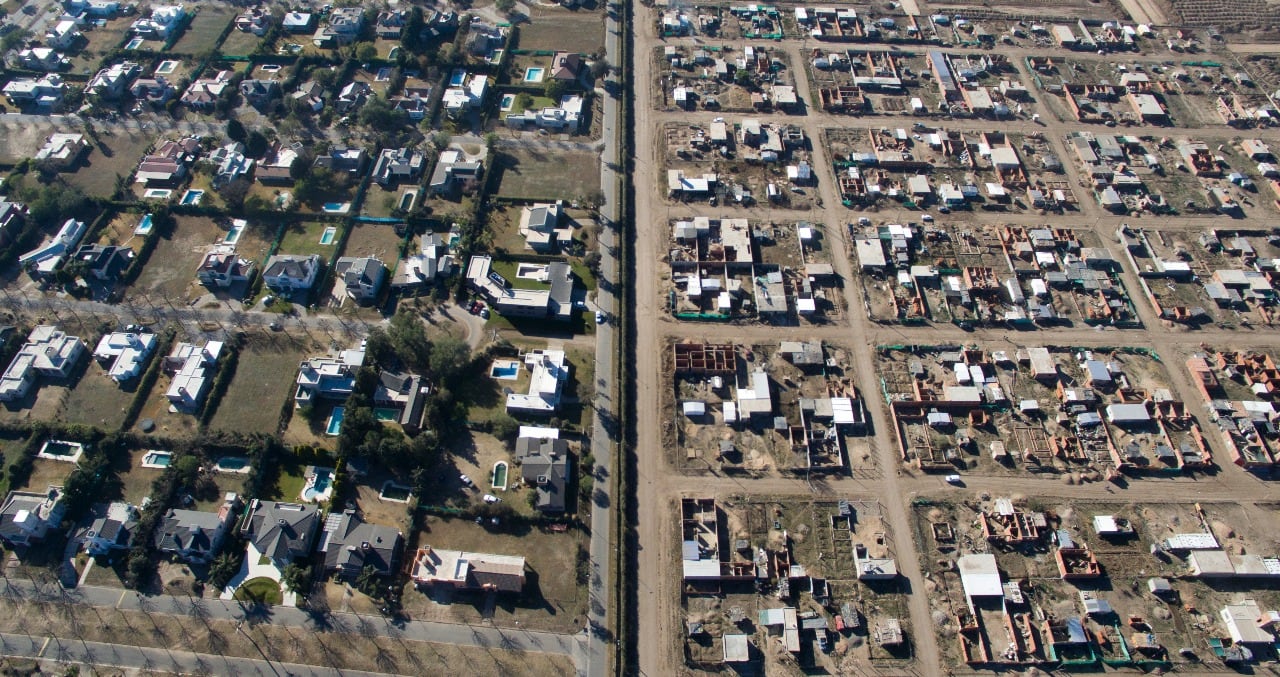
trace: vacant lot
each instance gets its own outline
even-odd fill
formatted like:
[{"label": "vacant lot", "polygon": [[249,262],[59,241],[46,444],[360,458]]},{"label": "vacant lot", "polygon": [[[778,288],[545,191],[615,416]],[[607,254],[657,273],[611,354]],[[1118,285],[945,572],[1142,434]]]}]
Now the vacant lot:
[{"label": "vacant lot", "polygon": [[[512,625],[518,622],[520,627],[565,632],[580,630],[585,619],[587,595],[578,583],[576,573],[580,548],[585,548],[585,537],[579,532],[552,533],[537,527],[512,527],[513,531],[494,532],[469,520],[428,516],[425,521],[417,547],[428,545],[437,548],[525,556],[527,565],[526,582],[523,595],[515,599],[499,598],[493,616],[494,625]],[[450,595],[443,591],[433,591],[434,598],[415,592],[407,592],[402,599],[407,612],[415,618],[447,620],[472,623],[480,621],[483,596],[461,593]]]},{"label": "vacant lot", "polygon": [[232,30],[220,46],[219,50],[222,54],[232,56],[246,56],[254,52],[262,39],[252,33],[238,30]]},{"label": "vacant lot", "polygon": [[190,22],[181,38],[173,45],[172,52],[182,54],[198,55],[213,51],[222,32],[234,17],[233,11],[208,4],[200,6],[197,14]]},{"label": "vacant lot", "polygon": [[146,449],[133,449],[127,458],[128,466],[116,468],[121,484],[121,494],[120,498],[135,505],[139,504],[143,499],[151,494],[153,482],[163,474],[162,470],[154,468],[142,468],[141,464],[145,455],[152,450]]},{"label": "vacant lot", "polygon": [[370,256],[378,258],[390,268],[395,265],[398,255],[400,245],[403,239],[395,230],[394,226],[387,224],[374,224],[362,223],[355,226],[348,239],[343,255],[347,257],[361,257]]},{"label": "vacant lot", "polygon": [[594,153],[580,152],[548,152],[530,149],[505,150],[497,154],[496,168],[500,173],[498,194],[503,197],[531,199],[559,199],[574,200],[599,187],[599,159]]},{"label": "vacant lot", "polygon": [[104,245],[115,245],[130,246],[136,250],[141,247],[144,238],[135,234],[135,230],[141,221],[142,215],[137,213],[123,212],[114,215],[102,229],[97,240],[97,244]]},{"label": "vacant lot", "polygon": [[33,469],[26,483],[20,487],[11,487],[15,489],[43,492],[49,486],[61,486],[67,477],[76,466],[69,462],[38,458],[34,460]]},{"label": "vacant lot", "polygon": [[[147,401],[140,412],[137,421],[139,423],[149,420],[156,425],[152,433],[163,438],[184,437],[193,435],[197,432],[198,420],[196,416],[175,411],[170,411],[170,404],[166,394],[171,384],[170,377],[162,373],[152,389]],[[131,431],[140,434],[143,432],[136,424]]]},{"label": "vacant lot", "polygon": [[95,426],[110,431],[117,430],[123,421],[126,410],[131,402],[139,379],[134,379],[127,389],[122,389],[107,373],[105,368],[92,359],[84,374],[66,399],[62,417],[68,422]]},{"label": "vacant lot", "polygon": [[76,172],[62,175],[68,183],[79,188],[90,196],[108,198],[114,194],[117,180],[122,177],[131,184],[133,173],[139,161],[152,145],[152,138],[143,133],[131,133],[105,128],[99,132],[98,141],[84,159]]},{"label": "vacant lot", "polygon": [[250,433],[259,432],[269,434],[275,433],[282,405],[292,396],[295,377],[301,360],[311,353],[300,343],[285,334],[274,334],[253,336],[240,351],[235,375],[210,424],[211,429]]},{"label": "vacant lot", "polygon": [[[341,224],[332,224],[324,222],[292,222],[285,226],[285,231],[279,247],[276,253],[283,254],[305,255],[318,254],[322,256],[327,263],[332,261],[336,252],[336,244],[340,239]],[[321,244],[321,240],[327,228],[337,228],[328,244]]]},{"label": "vacant lot", "polygon": [[189,288],[196,284],[195,273],[204,255],[212,245],[223,237],[222,230],[208,217],[176,217],[176,225],[171,232],[162,236],[141,274],[129,290],[135,294],[153,295],[175,299],[185,299]]},{"label": "vacant lot", "polygon": [[604,28],[604,17],[600,11],[580,10],[573,11],[556,7],[539,6],[531,6],[532,24],[520,26],[519,50],[570,51],[588,55],[603,52]]}]

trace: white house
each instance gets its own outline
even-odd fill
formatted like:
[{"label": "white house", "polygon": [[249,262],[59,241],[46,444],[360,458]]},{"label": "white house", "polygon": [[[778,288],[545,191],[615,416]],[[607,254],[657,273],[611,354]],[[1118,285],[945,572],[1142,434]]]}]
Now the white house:
[{"label": "white house", "polygon": [[66,50],[72,48],[81,37],[81,32],[77,29],[75,21],[69,20],[62,20],[57,23],[47,32],[44,37],[45,44],[49,47],[60,50]]},{"label": "white house", "polygon": [[12,360],[0,379],[0,401],[13,401],[23,398],[39,376],[66,378],[74,368],[84,350],[84,344],[78,337],[68,335],[51,325],[40,325],[32,330],[26,342]]},{"label": "white house", "polygon": [[569,243],[572,239],[573,228],[568,226],[562,227],[561,222],[563,215],[560,202],[544,203],[522,207],[519,230],[525,238],[527,246],[537,252],[554,252],[562,245]]},{"label": "white house", "polygon": [[563,385],[568,377],[568,367],[564,351],[560,350],[533,350],[525,354],[524,361],[531,375],[528,393],[512,393],[507,395],[506,410],[513,413],[544,414],[552,414],[557,410],[560,403]]},{"label": "white house", "polygon": [[214,369],[224,344],[219,341],[207,341],[203,347],[184,342],[178,343],[162,365],[163,370],[171,376],[170,386],[166,392],[166,397],[177,411],[192,412],[196,411],[205,395],[214,375]]},{"label": "white house", "polygon": [[138,63],[130,61],[124,61],[102,69],[92,78],[86,86],[85,91],[106,99],[117,99],[125,93],[134,79],[141,73],[141,67]]},{"label": "white house", "polygon": [[126,332],[115,332],[102,337],[93,354],[98,361],[108,368],[108,375],[118,383],[125,383],[140,375],[142,367],[157,344],[157,335],[150,333]]},{"label": "white house", "polygon": [[183,23],[187,14],[182,4],[162,5],[153,6],[151,15],[134,21],[132,28],[133,33],[139,37],[157,40],[168,40]]},{"label": "white house", "polygon": [[18,55],[19,61],[23,67],[32,70],[51,72],[59,71],[69,67],[70,61],[58,51],[45,47],[35,47],[21,50]]},{"label": "white house", "polygon": [[345,400],[351,393],[354,387],[356,373],[364,363],[365,351],[358,349],[342,351],[335,356],[322,356],[308,358],[301,363],[295,381],[296,385],[294,398],[296,407],[302,407],[313,403],[316,399]]},{"label": "white house", "polygon": [[341,257],[334,263],[334,272],[342,281],[347,295],[358,302],[363,303],[375,300],[386,277],[386,267],[379,259],[370,257]]},{"label": "white house", "polygon": [[37,161],[51,162],[60,168],[64,169],[76,163],[85,152],[89,150],[90,146],[84,135],[76,133],[54,133],[47,139],[45,144],[34,156]]},{"label": "white house", "polygon": [[465,87],[453,87],[446,89],[443,95],[442,104],[447,115],[452,118],[461,117],[471,110],[480,106],[483,102],[488,90],[488,80],[485,74],[477,74],[465,79]]},{"label": "white house", "polygon": [[68,219],[54,237],[37,248],[19,257],[19,265],[31,271],[33,275],[45,275],[52,274],[70,254],[75,248],[86,231],[86,222]]},{"label": "white house", "polygon": [[253,261],[239,257],[235,252],[234,246],[228,245],[218,245],[205,255],[197,271],[197,277],[201,283],[210,288],[226,288],[238,283],[247,281],[251,275],[256,265]]},{"label": "white house", "polygon": [[515,128],[535,127],[542,129],[572,133],[577,133],[580,124],[583,105],[583,97],[576,95],[567,95],[562,97],[558,107],[547,107],[540,109],[527,109],[518,114],[509,114],[505,120],[508,127]]}]

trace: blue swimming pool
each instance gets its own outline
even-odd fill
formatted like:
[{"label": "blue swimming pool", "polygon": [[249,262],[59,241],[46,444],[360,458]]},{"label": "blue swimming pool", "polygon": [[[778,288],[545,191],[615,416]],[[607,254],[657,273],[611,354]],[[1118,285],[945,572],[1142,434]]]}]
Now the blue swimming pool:
[{"label": "blue swimming pool", "polygon": [[324,245],[331,245],[334,241],[337,229],[334,227],[326,227],[319,240],[319,244]]},{"label": "blue swimming pool", "polygon": [[302,498],[307,501],[315,501],[318,499],[324,499],[328,497],[328,491],[332,484],[332,472],[326,469],[316,469],[314,482],[303,490],[302,494]]},{"label": "blue swimming pool", "polygon": [[449,82],[450,86],[457,87],[464,84],[466,76],[466,71],[462,69],[455,69],[451,74]]},{"label": "blue swimming pool", "polygon": [[537,83],[543,80],[545,69],[541,67],[531,67],[526,70],[524,78],[525,82]]},{"label": "blue swimming pool", "polygon": [[350,203],[329,202],[323,205],[323,210],[327,213],[344,213],[350,209]]},{"label": "blue swimming pool", "polygon": [[245,228],[245,224],[237,224],[231,228],[228,234],[224,239],[224,243],[233,245],[237,242],[242,233]]},{"label": "blue swimming pool", "polygon": [[520,368],[517,363],[512,362],[504,365],[495,365],[491,371],[491,376],[495,378],[504,379],[513,379],[518,376]]},{"label": "blue swimming pool", "polygon": [[152,214],[146,213],[142,218],[139,224],[135,229],[135,234],[145,236],[151,232],[153,225]]},{"label": "blue swimming pool", "polygon": [[180,204],[186,206],[191,206],[198,205],[202,199],[205,191],[201,190],[191,189],[186,192],[181,199]]},{"label": "blue swimming pool", "polygon": [[345,413],[345,407],[338,406],[334,408],[326,427],[326,434],[330,436],[337,436],[340,432]]}]

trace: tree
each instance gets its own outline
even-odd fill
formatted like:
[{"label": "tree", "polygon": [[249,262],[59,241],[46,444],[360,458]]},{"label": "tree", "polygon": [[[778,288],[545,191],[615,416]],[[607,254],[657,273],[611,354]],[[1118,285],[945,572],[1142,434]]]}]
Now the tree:
[{"label": "tree", "polygon": [[355,581],[355,587],[363,593],[372,597],[376,596],[380,589],[378,572],[372,565],[367,565],[362,568]]},{"label": "tree", "polygon": [[284,569],[281,574],[281,581],[292,591],[305,593],[310,588],[311,578],[311,568],[302,566],[295,563],[290,563]]},{"label": "tree", "polygon": [[388,133],[400,130],[408,121],[408,116],[405,111],[392,108],[385,96],[379,95],[370,99],[360,111],[359,116],[360,123],[367,126],[374,131]]},{"label": "tree", "polygon": [[6,52],[21,47],[30,36],[29,31],[22,29],[17,29],[7,34],[2,38],[0,38],[0,51]]},{"label": "tree", "polygon": [[490,423],[491,427],[491,434],[495,437],[505,442],[510,443],[514,441],[519,430],[520,424],[512,417],[504,413],[499,413],[492,418]]},{"label": "tree", "polygon": [[218,189],[218,193],[230,210],[237,211],[243,209],[245,201],[251,187],[249,181],[241,179],[237,179],[224,185]]},{"label": "tree", "polygon": [[232,554],[233,548],[226,548],[224,552],[215,557],[211,563],[208,574],[208,580],[210,584],[219,589],[224,588],[231,579],[239,571],[241,564],[239,558]]},{"label": "tree", "polygon": [[374,44],[370,43],[364,43],[359,46],[356,51],[356,58],[363,62],[371,61],[377,58],[377,50]]},{"label": "tree", "polygon": [[437,381],[446,385],[453,385],[455,379],[470,365],[471,359],[470,347],[465,341],[451,336],[443,336],[432,343],[429,358],[430,371]]},{"label": "tree", "polygon": [[750,70],[743,68],[735,70],[734,78],[735,83],[742,87],[750,89],[754,83]]},{"label": "tree", "polygon": [[244,143],[246,147],[245,154],[249,157],[260,157],[265,153],[270,143],[267,137],[260,131],[255,129],[250,131],[247,138]]},{"label": "tree", "polygon": [[443,151],[448,147],[452,140],[451,135],[441,130],[432,136],[432,145],[439,151]]},{"label": "tree", "polygon": [[533,106],[534,102],[533,96],[526,92],[522,92],[516,96],[515,107],[521,110],[526,110]]},{"label": "tree", "polygon": [[314,167],[307,174],[295,182],[294,195],[299,201],[311,205],[318,204],[332,198],[345,187],[340,176],[331,170],[323,167]]},{"label": "tree", "polygon": [[174,468],[175,476],[179,483],[185,485],[190,485],[194,483],[199,473],[201,459],[197,456],[190,454],[185,454],[174,463]]},{"label": "tree", "polygon": [[227,121],[226,133],[228,138],[234,141],[244,143],[247,138],[247,132],[243,124],[238,120],[233,118]]},{"label": "tree", "polygon": [[496,9],[503,14],[509,14],[515,9],[515,0],[496,0],[495,5]]},{"label": "tree", "polygon": [[566,89],[566,85],[563,81],[553,78],[547,82],[544,88],[544,95],[554,101],[558,102]]},{"label": "tree", "polygon": [[591,63],[590,72],[594,79],[599,79],[607,75],[611,68],[611,66],[607,59],[601,58]]}]

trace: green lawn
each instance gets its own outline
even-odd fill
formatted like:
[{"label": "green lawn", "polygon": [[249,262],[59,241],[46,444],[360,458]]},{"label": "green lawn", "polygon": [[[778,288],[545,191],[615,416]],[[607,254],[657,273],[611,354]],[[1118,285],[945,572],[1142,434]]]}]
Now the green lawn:
[{"label": "green lawn", "polygon": [[507,112],[502,114],[503,119],[510,114],[519,114],[527,110],[538,110],[548,107],[554,107],[559,104],[552,99],[544,96],[532,96],[528,106],[521,106],[523,96],[517,93],[512,109]]},{"label": "green lawn", "polygon": [[[316,221],[317,222],[296,222],[287,226],[277,252],[283,254],[307,255],[319,254],[328,262],[332,262],[343,225]],[[331,243],[327,245],[320,244],[320,240],[325,230],[331,227],[338,228]]]},{"label": "green lawn", "polygon": [[279,583],[268,578],[258,577],[247,581],[236,590],[234,598],[239,601],[249,601],[272,605],[278,605],[283,601]]},{"label": "green lawn", "polygon": [[491,270],[503,276],[513,288],[535,290],[548,288],[549,285],[533,280],[525,278],[518,278],[516,274],[519,262],[511,260],[503,260],[493,259],[491,266]]}]

